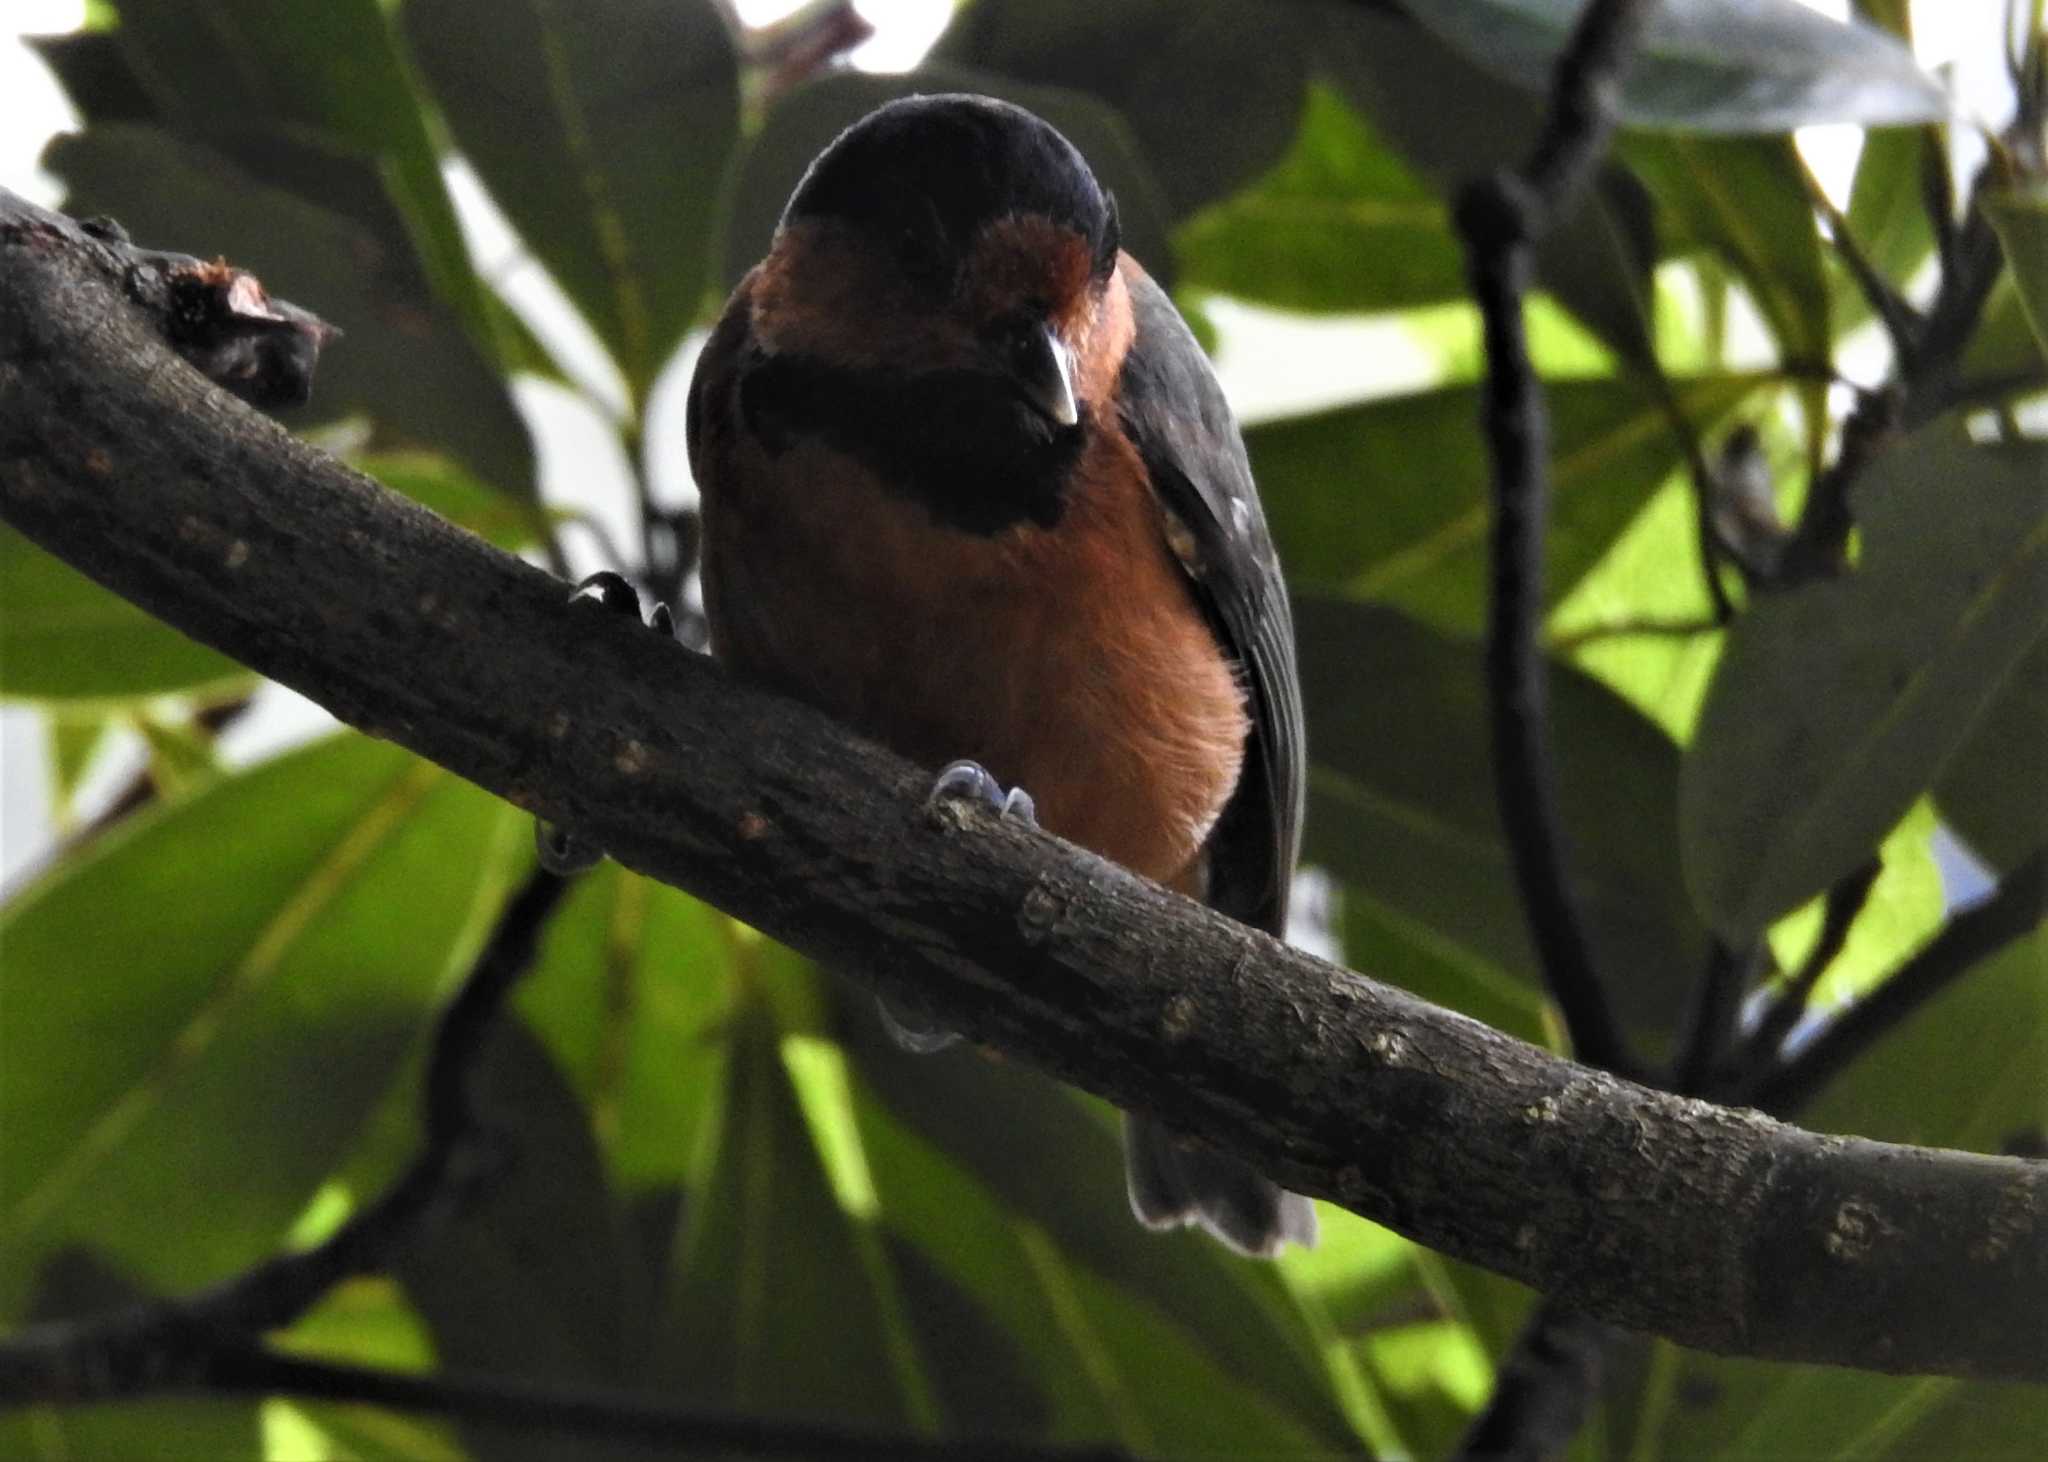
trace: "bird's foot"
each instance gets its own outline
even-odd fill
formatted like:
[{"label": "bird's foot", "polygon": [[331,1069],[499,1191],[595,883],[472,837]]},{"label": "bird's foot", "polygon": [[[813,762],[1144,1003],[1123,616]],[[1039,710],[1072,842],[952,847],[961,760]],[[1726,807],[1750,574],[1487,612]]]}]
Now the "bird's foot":
[{"label": "bird's foot", "polygon": [[[538,817],[535,822],[535,847],[542,867],[559,876],[569,877],[595,866],[605,856],[602,848]],[[641,621],[641,601],[637,590],[623,575],[611,570],[600,570],[585,577],[569,597],[571,606],[588,606],[607,612],[630,615],[637,621]],[[667,603],[657,600],[643,623],[669,640],[677,637],[674,615]]]},{"label": "bird's foot", "polygon": [[987,770],[973,760],[958,760],[943,768],[932,787],[927,800],[933,803],[943,799],[960,799],[980,801],[1004,816],[1014,816],[1033,826],[1037,825],[1035,802],[1022,786],[1007,789]]}]

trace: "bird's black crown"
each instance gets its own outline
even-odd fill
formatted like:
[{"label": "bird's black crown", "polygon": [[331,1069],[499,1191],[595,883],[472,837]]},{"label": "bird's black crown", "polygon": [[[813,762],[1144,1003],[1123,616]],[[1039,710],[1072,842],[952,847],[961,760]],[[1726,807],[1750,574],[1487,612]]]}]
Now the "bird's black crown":
[{"label": "bird's black crown", "polygon": [[983,226],[1010,214],[1036,214],[1073,230],[1090,245],[1098,275],[1106,275],[1116,260],[1118,232],[1114,200],[1099,185],[1082,155],[1057,129],[1024,108],[976,94],[914,96],[888,103],[847,129],[815,160],[786,207],[783,224],[815,218],[850,222],[895,249],[913,272],[953,272]]}]

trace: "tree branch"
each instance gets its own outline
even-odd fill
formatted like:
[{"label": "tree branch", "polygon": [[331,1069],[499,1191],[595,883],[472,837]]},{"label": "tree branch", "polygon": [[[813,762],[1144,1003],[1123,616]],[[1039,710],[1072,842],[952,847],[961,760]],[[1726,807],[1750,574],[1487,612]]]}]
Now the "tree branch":
[{"label": "tree branch", "polygon": [[1714,1351],[1943,1374],[2048,1377],[2035,1300],[2048,1282],[2048,1167],[2035,1163],[1815,1136],[1762,1117],[1656,1092],[1569,1062],[1284,945],[1043,833],[952,802],[927,806],[928,775],[799,705],[731,681],[707,660],[624,619],[572,612],[566,585],[354,473],[207,383],[164,349],[158,327],[48,214],[0,194],[0,517],[171,624],[306,694],[355,726],[395,741],[889,995],[915,990],[919,1006],[980,1042],[1254,1161],[1287,1186],[1336,1201],[1426,1244],[1559,1296],[1589,1315]]},{"label": "tree branch", "polygon": [[1481,310],[1488,367],[1482,419],[1495,472],[1486,675],[1498,808],[1540,967],[1581,1060],[1625,1073],[1633,1063],[1599,978],[1585,924],[1570,885],[1548,728],[1548,668],[1541,646],[1548,497],[1549,424],[1545,400],[1527,348],[1523,302],[1533,274],[1535,241],[1595,170],[1612,127],[1618,78],[1648,7],[1640,0],[1593,0],[1557,62],[1545,124],[1523,169],[1483,179],[1461,190],[1454,212],[1465,243],[1473,297]]}]

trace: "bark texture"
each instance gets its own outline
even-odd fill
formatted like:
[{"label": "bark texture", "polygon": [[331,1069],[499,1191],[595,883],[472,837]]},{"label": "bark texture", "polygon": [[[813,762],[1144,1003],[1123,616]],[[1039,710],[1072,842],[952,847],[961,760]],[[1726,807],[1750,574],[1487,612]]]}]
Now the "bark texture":
[{"label": "bark texture", "polygon": [[1561,1298],[1582,1314],[1714,1351],[1910,1372],[2048,1379],[2048,1164],[1816,1136],[1765,1117],[1653,1091],[1566,1061],[1274,941],[1038,831],[923,797],[930,777],[800,706],[732,682],[707,660],[618,616],[571,607],[564,583],[465,534],[296,439],[200,376],[165,347],[162,323],[125,285],[119,249],[0,192],[0,517],[117,592],[375,735],[395,741],[986,1044],[1261,1164],[1278,1180]]}]

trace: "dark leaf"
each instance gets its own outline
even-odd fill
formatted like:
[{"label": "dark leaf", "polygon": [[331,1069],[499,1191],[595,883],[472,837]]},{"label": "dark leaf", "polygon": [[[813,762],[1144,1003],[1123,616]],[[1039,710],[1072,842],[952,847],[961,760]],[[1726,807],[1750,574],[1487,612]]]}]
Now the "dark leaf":
[{"label": "dark leaf", "polygon": [[600,0],[561,6],[499,5],[483,0],[408,0],[401,21],[457,142],[507,216],[613,352],[638,404],[698,313],[705,293],[719,186],[738,133],[738,69],[732,43],[716,7],[705,0]]},{"label": "dark leaf", "polygon": [[2048,625],[2048,446],[1973,444],[1959,424],[1943,421],[1890,452],[1865,473],[1856,496],[1864,546],[1859,568],[1839,579],[1763,598],[1736,622],[1687,758],[1681,802],[1686,874],[1699,909],[1730,940],[1746,940],[1859,864],[1931,783],[2020,659]]},{"label": "dark leaf", "polygon": [[[410,287],[412,260],[389,253],[381,233],[354,220],[382,204],[357,163],[301,147],[289,149],[294,171],[303,179],[323,176],[336,184],[349,216],[318,207],[287,191],[258,182],[219,153],[149,128],[106,126],[54,141],[45,164],[66,181],[73,211],[112,214],[147,245],[226,257],[256,273],[270,292],[314,311],[346,332],[324,355],[311,404],[284,417],[290,425],[325,423],[357,412],[373,419],[379,444],[443,451],[506,492],[531,492],[533,466],[527,430],[494,368],[450,314]],[[286,150],[278,145],[267,153],[281,167]]]},{"label": "dark leaf", "polygon": [[7,1132],[7,1162],[0,1165],[1,1315],[16,1315],[40,1255],[86,1243],[146,1284],[176,1293],[214,1280],[269,1251],[352,1141],[429,1021],[439,981],[467,960],[519,845],[517,815],[475,789],[387,745],[351,735],[335,738],[234,777],[162,810],[22,891],[0,922],[7,958],[0,970],[0,1128]]},{"label": "dark leaf", "polygon": [[1122,119],[1105,104],[1079,92],[1016,83],[1006,78],[957,66],[929,65],[906,75],[835,74],[794,91],[776,103],[767,122],[742,153],[724,232],[724,272],[727,285],[734,284],[765,254],[784,205],[813,158],[845,128],[887,101],[918,93],[965,91],[989,95],[1027,107],[1060,129],[1086,157],[1101,183],[1116,195],[1124,247],[1164,283],[1172,282],[1165,209],[1157,185]]},{"label": "dark leaf", "polygon": [[2000,872],[2009,871],[2048,841],[2048,640],[2043,640],[2018,665],[1945,767],[1935,785],[1937,807],[1944,821],[1968,843],[1972,851]]},{"label": "dark leaf", "polygon": [[[1792,0],[1666,0],[1650,10],[1637,56],[1624,77],[1620,101],[1621,118],[1632,125],[1700,132],[1776,133],[1823,122],[1889,125],[1943,120],[1949,111],[1946,94],[1895,38],[1867,26],[1837,23]],[[1413,8],[1415,16],[1478,63],[1527,88],[1543,89],[1582,6],[1579,0],[1436,0]]]},{"label": "dark leaf", "polygon": [[[1480,647],[1442,634],[1386,608],[1310,597],[1297,600],[1297,624],[1312,764],[1306,854],[1363,896],[1461,958],[1533,981],[1538,978],[1492,792]],[[1706,932],[1690,913],[1676,851],[1679,750],[1662,732],[1603,685],[1563,665],[1551,671],[1553,736],[1573,883],[1611,994],[1627,1023],[1651,1038],[1669,1035],[1690,982],[1706,961]]]},{"label": "dark leaf", "polygon": [[[453,1220],[431,1228],[400,1255],[396,1274],[431,1333],[440,1364],[486,1375],[564,1385],[619,1386],[628,1372],[637,1339],[624,1218],[613,1202],[586,1113],[531,1031],[512,1019],[501,1023],[488,1040],[471,1080],[480,1120],[483,1163],[476,1195]],[[579,1446],[560,1436],[494,1428],[480,1423],[465,1428],[479,1454],[499,1458],[604,1457],[615,1453],[595,1442]]]},{"label": "dark leaf", "polygon": [[935,48],[933,59],[1012,79],[1017,83],[1087,92],[1116,109],[1137,137],[1176,219],[1235,191],[1265,170],[1294,138],[1308,67],[1290,9],[1250,0],[1130,0],[1110,7],[1085,0],[1043,0],[1027,5],[983,2],[963,9]]},{"label": "dark leaf", "polygon": [[[1479,387],[1450,387],[1254,426],[1245,434],[1252,465],[1283,560],[1295,584],[1394,602],[1447,627],[1477,632],[1485,604],[1490,465],[1479,429]],[[1554,604],[1597,562],[1682,458],[1663,408],[1646,387],[1611,379],[1556,382],[1547,389],[1552,417],[1552,509],[1548,590]],[[1729,375],[1676,381],[1672,388],[1696,430],[1708,431],[1763,383],[1759,377]]]}]

